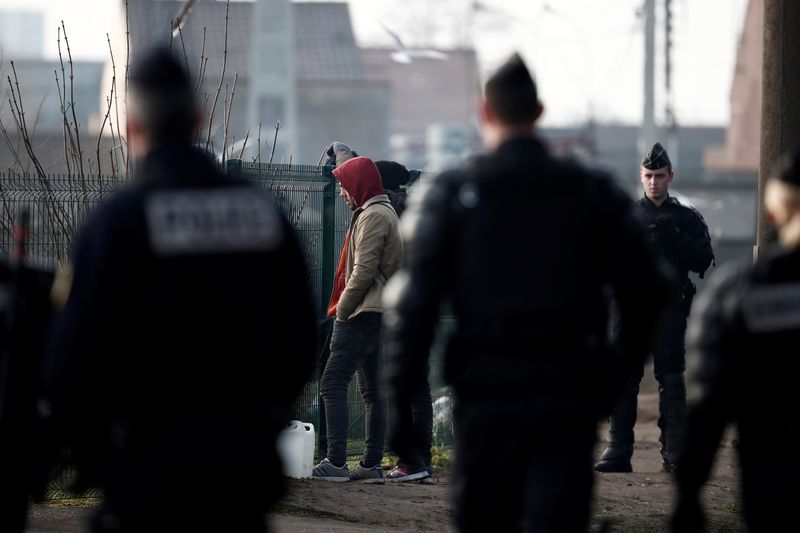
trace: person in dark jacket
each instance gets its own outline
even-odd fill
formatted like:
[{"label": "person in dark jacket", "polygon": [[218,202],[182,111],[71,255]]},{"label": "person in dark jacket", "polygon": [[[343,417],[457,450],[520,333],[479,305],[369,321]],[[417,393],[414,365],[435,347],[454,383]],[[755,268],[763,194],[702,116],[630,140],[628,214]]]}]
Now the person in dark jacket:
[{"label": "person in dark jacket", "polygon": [[[675,272],[682,288],[666,315],[653,350],[654,372],[659,385],[659,417],[660,439],[663,470],[669,472],[674,468],[683,434],[686,391],[684,382],[685,356],[684,337],[690,308],[696,289],[689,277],[689,271],[697,273],[702,277],[713,261],[714,257],[708,229],[700,213],[694,208],[682,205],[675,197],[669,195],[669,187],[675,175],[668,154],[659,142],[644,156],[641,166],[640,179],[644,189],[644,196],[636,203],[637,213],[645,227],[648,239],[654,249]],[[609,444],[595,468],[599,472],[631,472],[639,385],[644,371],[643,366],[637,377],[631,380],[610,419]]]},{"label": "person in dark jacket", "polygon": [[[47,380],[53,419],[80,475],[76,487],[98,486],[104,498],[92,521],[92,531],[212,531],[265,532],[266,512],[283,490],[283,477],[274,441],[290,418],[294,401],[313,370],[316,341],[314,314],[303,255],[291,227],[270,198],[247,183],[221,174],[213,159],[190,145],[198,116],[189,75],[166,49],[147,51],[130,67],[127,135],[136,161],[134,182],[99,206],[88,218],[74,250],[74,277],[69,297],[52,338]],[[212,504],[198,494],[214,494]]]},{"label": "person in dark jacket", "polygon": [[[431,451],[433,428],[433,412],[432,399],[428,377],[430,368],[426,368],[426,376],[420,388],[410,404],[406,406],[392,406],[392,409],[410,409],[413,419],[417,454],[412,457],[406,457],[400,456],[396,464],[386,475],[387,480],[402,482],[417,481],[423,484],[433,484],[431,463],[432,459]],[[410,173],[404,165],[393,161],[377,161],[376,164],[381,174],[384,190],[397,214],[401,216],[405,210],[407,197],[407,191],[403,188],[408,182],[410,178]]]},{"label": "person in dark jacket", "polygon": [[[424,384],[426,364],[442,301],[451,304],[456,325],[447,345],[444,375],[455,394],[456,468],[453,483],[456,502],[455,521],[460,531],[520,531],[565,532],[585,531],[589,517],[592,483],[592,454],[599,417],[608,412],[619,386],[612,381],[621,373],[632,372],[645,356],[661,307],[671,291],[650,253],[630,201],[609,176],[551,156],[532,130],[542,111],[534,82],[521,58],[516,54],[487,80],[482,111],[484,141],[491,152],[460,168],[417,183],[401,223],[408,252],[404,266],[386,291],[387,362],[389,366],[390,406],[407,404]],[[391,414],[391,444],[401,457],[417,455],[412,418],[406,409]],[[616,347],[608,345],[608,288],[613,288],[621,312],[620,333]]]},{"label": "person in dark jacket", "polygon": [[390,161],[376,161],[375,164],[379,170],[385,194],[387,195],[399,218],[405,210],[407,196],[407,192],[404,187],[410,179],[410,174],[406,167],[398,162]]},{"label": "person in dark jacket", "polygon": [[735,423],[737,428],[743,511],[748,530],[754,533],[784,531],[796,520],[796,506],[800,496],[800,462],[796,449],[800,433],[800,416],[795,388],[800,366],[797,356],[800,343],[800,154],[799,150],[786,157],[779,171],[766,183],[765,204],[769,218],[778,229],[778,243],[763,251],[754,265],[750,260],[725,264],[711,279],[705,293],[699,298],[687,335],[690,391],[684,449],[678,460],[676,502],[672,519],[672,531],[686,533],[703,531],[704,518],[700,501],[702,487],[709,478],[717,449],[728,424]]}]

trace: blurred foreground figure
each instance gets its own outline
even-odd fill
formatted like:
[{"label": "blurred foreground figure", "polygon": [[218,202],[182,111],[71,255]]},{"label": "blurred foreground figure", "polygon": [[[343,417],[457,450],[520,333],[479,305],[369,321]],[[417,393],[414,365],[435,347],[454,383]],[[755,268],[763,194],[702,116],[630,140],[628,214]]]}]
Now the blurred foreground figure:
[{"label": "blurred foreground figure", "polygon": [[[492,151],[463,168],[420,181],[412,192],[401,224],[408,247],[405,266],[386,290],[387,359],[390,369],[391,442],[401,458],[418,455],[411,411],[395,407],[409,404],[424,384],[427,359],[442,300],[450,300],[457,325],[447,347],[444,376],[456,394],[455,417],[457,468],[454,481],[457,525],[462,532],[491,531],[581,532],[588,524],[593,477],[592,454],[599,417],[609,412],[620,385],[619,376],[631,374],[646,355],[660,310],[671,291],[655,265],[629,199],[606,175],[588,171],[577,164],[552,158],[532,130],[542,111],[534,82],[520,57],[515,55],[487,81],[482,112],[484,141]],[[613,290],[621,311],[620,344],[612,349],[608,344],[608,288]]]},{"label": "blurred foreground figure", "polygon": [[[673,471],[683,437],[686,396],[684,377],[685,363],[685,349],[684,340],[688,317],[696,287],[689,277],[689,272],[696,272],[702,277],[714,259],[708,228],[699,212],[690,206],[685,206],[668,193],[675,174],[669,156],[660,143],[656,143],[643,157],[640,170],[640,179],[645,194],[635,205],[637,215],[644,225],[647,238],[654,251],[674,270],[680,284],[680,291],[668,309],[653,346],[654,375],[659,385],[659,416],[658,421],[663,471]],[[610,418],[609,444],[594,469],[601,472],[632,472],[631,459],[634,447],[634,429],[637,413],[637,398],[644,369],[644,364],[627,385]]]},{"label": "blurred foreground figure", "polygon": [[42,363],[48,323],[51,317],[50,292],[53,279],[53,272],[36,269],[25,263],[25,249],[27,230],[27,214],[25,211],[15,233],[15,248],[10,262],[0,256],[0,530],[4,533],[20,533],[24,530],[29,498],[42,499],[46,487],[47,469],[41,459],[45,454],[41,448],[46,440],[37,407],[42,390]]},{"label": "blurred foreground figure", "polygon": [[751,532],[787,531],[796,519],[796,506],[800,498],[800,462],[796,448],[800,433],[800,415],[795,378],[800,372],[800,186],[800,150],[785,159],[780,171],[767,184],[765,203],[769,218],[778,229],[779,244],[763,253],[756,263],[726,264],[713,278],[699,301],[687,335],[689,366],[689,407],[687,419],[685,449],[679,460],[677,474],[677,502],[672,524],[675,532],[701,532],[704,520],[700,502],[700,490],[709,477],[717,448],[727,425],[733,422],[737,425],[744,515]]},{"label": "blurred foreground figure", "polygon": [[92,531],[199,531],[264,532],[267,509],[281,493],[283,481],[274,439],[290,418],[293,401],[310,375],[315,353],[314,319],[303,256],[291,228],[268,197],[245,183],[222,175],[211,159],[190,145],[198,116],[188,75],[168,52],[160,49],[144,53],[130,71],[128,136],[137,164],[135,182],[100,206],[89,218],[75,249],[73,287],[52,342],[49,380],[53,417],[79,474],[78,487],[100,486],[104,500],[92,521]]}]

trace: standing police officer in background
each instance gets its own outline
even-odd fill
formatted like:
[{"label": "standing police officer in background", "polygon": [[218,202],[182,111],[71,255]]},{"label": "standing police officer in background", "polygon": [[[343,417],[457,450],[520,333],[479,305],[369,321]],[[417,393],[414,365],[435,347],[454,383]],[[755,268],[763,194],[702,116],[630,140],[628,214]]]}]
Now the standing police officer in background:
[{"label": "standing police officer in background", "polygon": [[49,382],[52,416],[81,476],[77,485],[101,487],[104,499],[92,521],[92,531],[210,531],[264,532],[267,509],[278,497],[284,484],[274,440],[290,418],[294,400],[311,373],[315,354],[314,317],[303,254],[288,223],[267,196],[245,182],[222,175],[212,159],[190,145],[199,118],[189,75],[168,51],[159,49],[144,53],[129,71],[128,137],[136,164],[134,182],[98,207],[90,216],[75,248],[73,287],[51,343]]},{"label": "standing police officer in background", "polygon": [[[702,277],[714,259],[708,229],[702,217],[694,208],[683,205],[668,193],[669,185],[675,176],[667,151],[657,142],[643,158],[640,175],[645,195],[637,202],[637,213],[645,227],[650,244],[674,270],[681,285],[680,293],[667,312],[653,350],[655,376],[659,384],[659,427],[663,470],[667,472],[673,470],[682,440],[686,397],[684,380],[685,358],[684,339],[688,315],[696,288],[688,276],[690,271],[698,273]],[[631,381],[611,416],[608,447],[594,468],[601,472],[631,472],[639,384],[643,375],[643,367],[635,379]]]},{"label": "standing police officer in background", "polygon": [[[540,532],[584,532],[589,518],[592,481],[592,454],[599,416],[609,413],[616,388],[610,378],[633,371],[646,355],[668,289],[651,256],[629,200],[607,176],[552,157],[532,131],[542,111],[535,84],[521,58],[516,54],[487,81],[482,111],[484,142],[492,151],[467,166],[417,183],[401,223],[407,245],[406,264],[386,290],[387,359],[390,369],[392,444],[402,458],[418,454],[411,409],[402,409],[424,385],[427,359],[442,300],[450,300],[457,325],[447,345],[444,375],[455,392],[456,470],[454,482],[457,526],[462,531],[520,531],[526,521],[529,530]],[[620,305],[621,329],[616,351],[607,346],[608,308],[604,289],[612,286]]]},{"label": "standing police officer in background", "polygon": [[765,205],[771,222],[777,227],[780,245],[764,251],[757,262],[728,263],[714,275],[698,303],[688,331],[689,395],[685,448],[680,457],[676,474],[677,500],[672,523],[674,532],[689,533],[703,530],[703,515],[700,504],[700,490],[709,477],[717,448],[727,425],[734,422],[737,427],[744,517],[750,532],[757,533],[789,530],[797,519],[796,505],[800,498],[800,458],[796,450],[800,435],[800,416],[796,388],[797,377],[800,372],[800,195],[800,154],[800,149],[785,159],[777,176],[766,183]]}]

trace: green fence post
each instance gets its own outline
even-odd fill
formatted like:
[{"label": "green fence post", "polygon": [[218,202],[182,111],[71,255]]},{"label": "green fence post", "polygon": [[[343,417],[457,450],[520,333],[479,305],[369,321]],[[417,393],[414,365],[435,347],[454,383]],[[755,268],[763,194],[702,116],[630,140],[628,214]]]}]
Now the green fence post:
[{"label": "green fence post", "polygon": [[[318,384],[325,368],[330,353],[329,348],[329,343],[334,321],[326,319],[327,303],[332,291],[337,261],[335,246],[335,240],[336,220],[335,215],[336,203],[336,191],[335,180],[330,167],[324,167],[323,175],[327,182],[323,190],[322,229],[322,249],[321,268],[322,274],[321,287],[319,299],[323,345],[320,354]],[[324,457],[327,452],[327,426],[324,402],[318,389],[319,423],[318,433],[319,437],[319,451],[320,457]]]},{"label": "green fence post", "polygon": [[328,300],[332,291],[337,261],[335,246],[335,208],[336,194],[335,179],[328,167],[323,170],[323,175],[327,180],[323,194],[323,204],[322,221],[323,225],[322,246],[322,275],[320,296],[320,314],[324,318],[327,308]]},{"label": "green fence post", "polygon": [[225,163],[225,173],[234,175],[241,174],[242,166],[242,161],[238,159],[228,159]]}]

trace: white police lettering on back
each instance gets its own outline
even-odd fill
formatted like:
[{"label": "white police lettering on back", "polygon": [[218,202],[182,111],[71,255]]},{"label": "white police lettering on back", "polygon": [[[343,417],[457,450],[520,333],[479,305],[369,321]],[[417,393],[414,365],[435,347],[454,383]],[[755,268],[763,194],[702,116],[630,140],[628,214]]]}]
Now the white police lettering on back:
[{"label": "white police lettering on back", "polygon": [[800,327],[800,284],[793,283],[763,287],[755,287],[745,297],[743,303],[743,312],[746,324],[752,332],[769,332]]},{"label": "white police lettering on back", "polygon": [[280,244],[282,237],[280,219],[270,200],[251,189],[241,188],[216,189],[156,192],[148,199],[145,208],[150,241],[153,251],[159,255],[204,254],[266,251],[273,249]]}]

